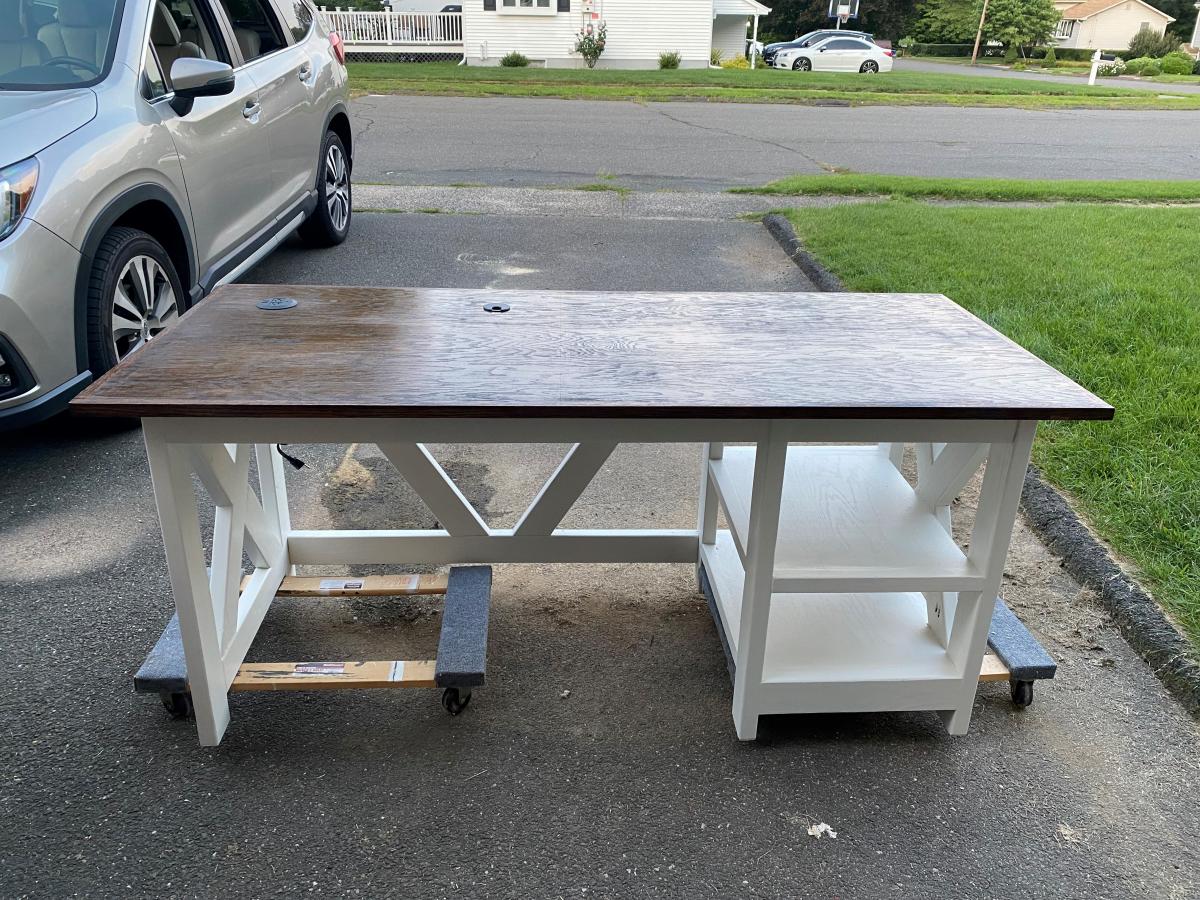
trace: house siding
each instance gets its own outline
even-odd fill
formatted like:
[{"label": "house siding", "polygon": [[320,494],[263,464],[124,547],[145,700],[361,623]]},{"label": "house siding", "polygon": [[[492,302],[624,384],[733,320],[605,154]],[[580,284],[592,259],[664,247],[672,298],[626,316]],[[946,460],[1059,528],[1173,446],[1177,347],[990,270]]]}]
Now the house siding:
[{"label": "house siding", "polygon": [[[1065,48],[1096,49],[1120,49],[1126,47],[1137,33],[1143,23],[1148,22],[1151,30],[1161,35],[1172,18],[1157,10],[1148,8],[1135,0],[1128,1],[1096,14],[1085,20],[1076,21],[1072,36],[1058,41],[1056,45]],[[1056,4],[1061,10],[1064,5]]]},{"label": "house siding", "polygon": [[[712,0],[661,0],[651,3],[646,0],[596,0],[596,10],[607,24],[607,44],[598,66],[618,68],[656,68],[661,51],[679,51],[684,67],[708,66],[713,31]],[[571,0],[571,11],[549,15],[517,15],[484,10],[482,0],[463,0],[464,51],[468,65],[495,65],[507,53],[514,50],[549,67],[582,67],[585,63],[573,50],[576,36],[585,22],[582,0]]]},{"label": "house siding", "polygon": [[712,26],[712,48],[722,50],[722,58],[727,60],[745,54],[748,34],[748,18],[744,15],[718,15],[714,18]]}]

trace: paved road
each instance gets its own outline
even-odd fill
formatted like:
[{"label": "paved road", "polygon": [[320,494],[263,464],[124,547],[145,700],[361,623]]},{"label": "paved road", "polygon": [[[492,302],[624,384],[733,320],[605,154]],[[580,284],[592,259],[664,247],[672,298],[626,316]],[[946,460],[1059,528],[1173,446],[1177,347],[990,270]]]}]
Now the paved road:
[{"label": "paved road", "polygon": [[[730,689],[716,635],[687,566],[498,567],[488,686],[458,720],[444,716],[432,691],[234,696],[232,725],[220,749],[200,750],[190,723],[167,721],[153,699],[130,694],[130,675],[170,612],[169,587],[139,433],[61,421],[0,443],[0,896],[197,897],[641,898],[758,897],[1062,898],[1193,897],[1200,893],[1200,735],[1094,605],[1026,531],[1018,532],[1005,592],[1060,660],[1060,677],[1027,712],[1014,711],[1001,684],[982,687],[970,736],[950,739],[932,714],[783,717],[765,721],[758,744],[738,744],[729,719]],[[347,244],[318,254],[287,247],[250,273],[251,279],[348,283],[769,290],[797,284],[797,276],[757,226],[748,223],[380,214],[359,215]],[[437,606],[431,602],[295,600],[276,604],[253,651],[253,659],[422,657],[436,644]],[[297,527],[433,527],[429,514],[371,446],[295,446],[309,465],[288,475]],[[697,447],[623,446],[569,516],[568,526],[688,527],[695,521]],[[473,504],[497,525],[511,525],[564,448],[433,447]],[[824,820],[838,838],[810,838],[806,827]]]},{"label": "paved road", "polygon": [[[895,64],[897,70],[959,75],[967,74],[988,77],[1011,78],[1073,85],[1086,84],[1086,79],[1078,76],[1048,74],[1033,72],[1014,71],[989,65],[971,67],[958,64],[934,62],[918,59],[900,59]],[[1149,91],[1170,95],[1200,93],[1200,84],[1190,83],[1173,84],[1144,81],[1130,77],[1115,79],[1100,79],[1100,85]]]},{"label": "paved road", "polygon": [[546,99],[371,96],[354,103],[360,142],[355,179],[398,184],[476,183],[512,186],[577,185],[596,181],[598,173],[610,173],[621,186],[653,189],[722,190],[730,186],[760,184],[789,174],[824,171],[831,165],[866,172],[918,175],[1033,178],[1192,178],[1200,168],[1200,144],[1195,140],[1200,114],[1163,111],[1025,110],[928,107],[874,107],[842,108],[712,103],[629,103]]}]

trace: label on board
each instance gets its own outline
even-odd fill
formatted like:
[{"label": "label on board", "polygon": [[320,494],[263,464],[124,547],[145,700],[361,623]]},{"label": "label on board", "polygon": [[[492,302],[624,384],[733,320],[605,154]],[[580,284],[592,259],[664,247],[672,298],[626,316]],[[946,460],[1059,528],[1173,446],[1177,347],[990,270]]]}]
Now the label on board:
[{"label": "label on board", "polygon": [[326,578],[319,581],[319,589],[323,591],[330,590],[359,590],[363,588],[363,581],[360,579],[348,579]]},{"label": "label on board", "polygon": [[316,675],[340,675],[345,673],[345,662],[314,662],[312,663],[300,663],[296,665],[292,674],[297,676]]},{"label": "label on board", "polygon": [[392,682],[399,682],[404,680],[404,669],[405,665],[404,661],[393,661],[389,680]]}]

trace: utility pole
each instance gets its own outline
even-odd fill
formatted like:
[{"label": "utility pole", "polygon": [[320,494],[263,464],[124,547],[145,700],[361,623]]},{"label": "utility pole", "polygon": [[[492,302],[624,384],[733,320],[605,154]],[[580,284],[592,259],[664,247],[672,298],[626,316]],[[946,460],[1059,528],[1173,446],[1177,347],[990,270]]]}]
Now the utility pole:
[{"label": "utility pole", "polygon": [[971,66],[976,65],[978,55],[980,47],[982,32],[986,19],[989,0],[984,0],[984,3],[980,19],[971,60]]}]

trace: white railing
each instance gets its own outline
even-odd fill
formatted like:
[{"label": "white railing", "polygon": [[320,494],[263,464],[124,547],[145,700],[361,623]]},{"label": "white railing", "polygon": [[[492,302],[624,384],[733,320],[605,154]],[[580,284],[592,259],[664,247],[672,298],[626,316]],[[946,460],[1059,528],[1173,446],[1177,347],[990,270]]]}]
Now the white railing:
[{"label": "white railing", "polygon": [[380,45],[462,45],[462,13],[437,13],[365,11],[320,7],[318,11],[327,27],[338,31],[347,45],[363,44]]}]

